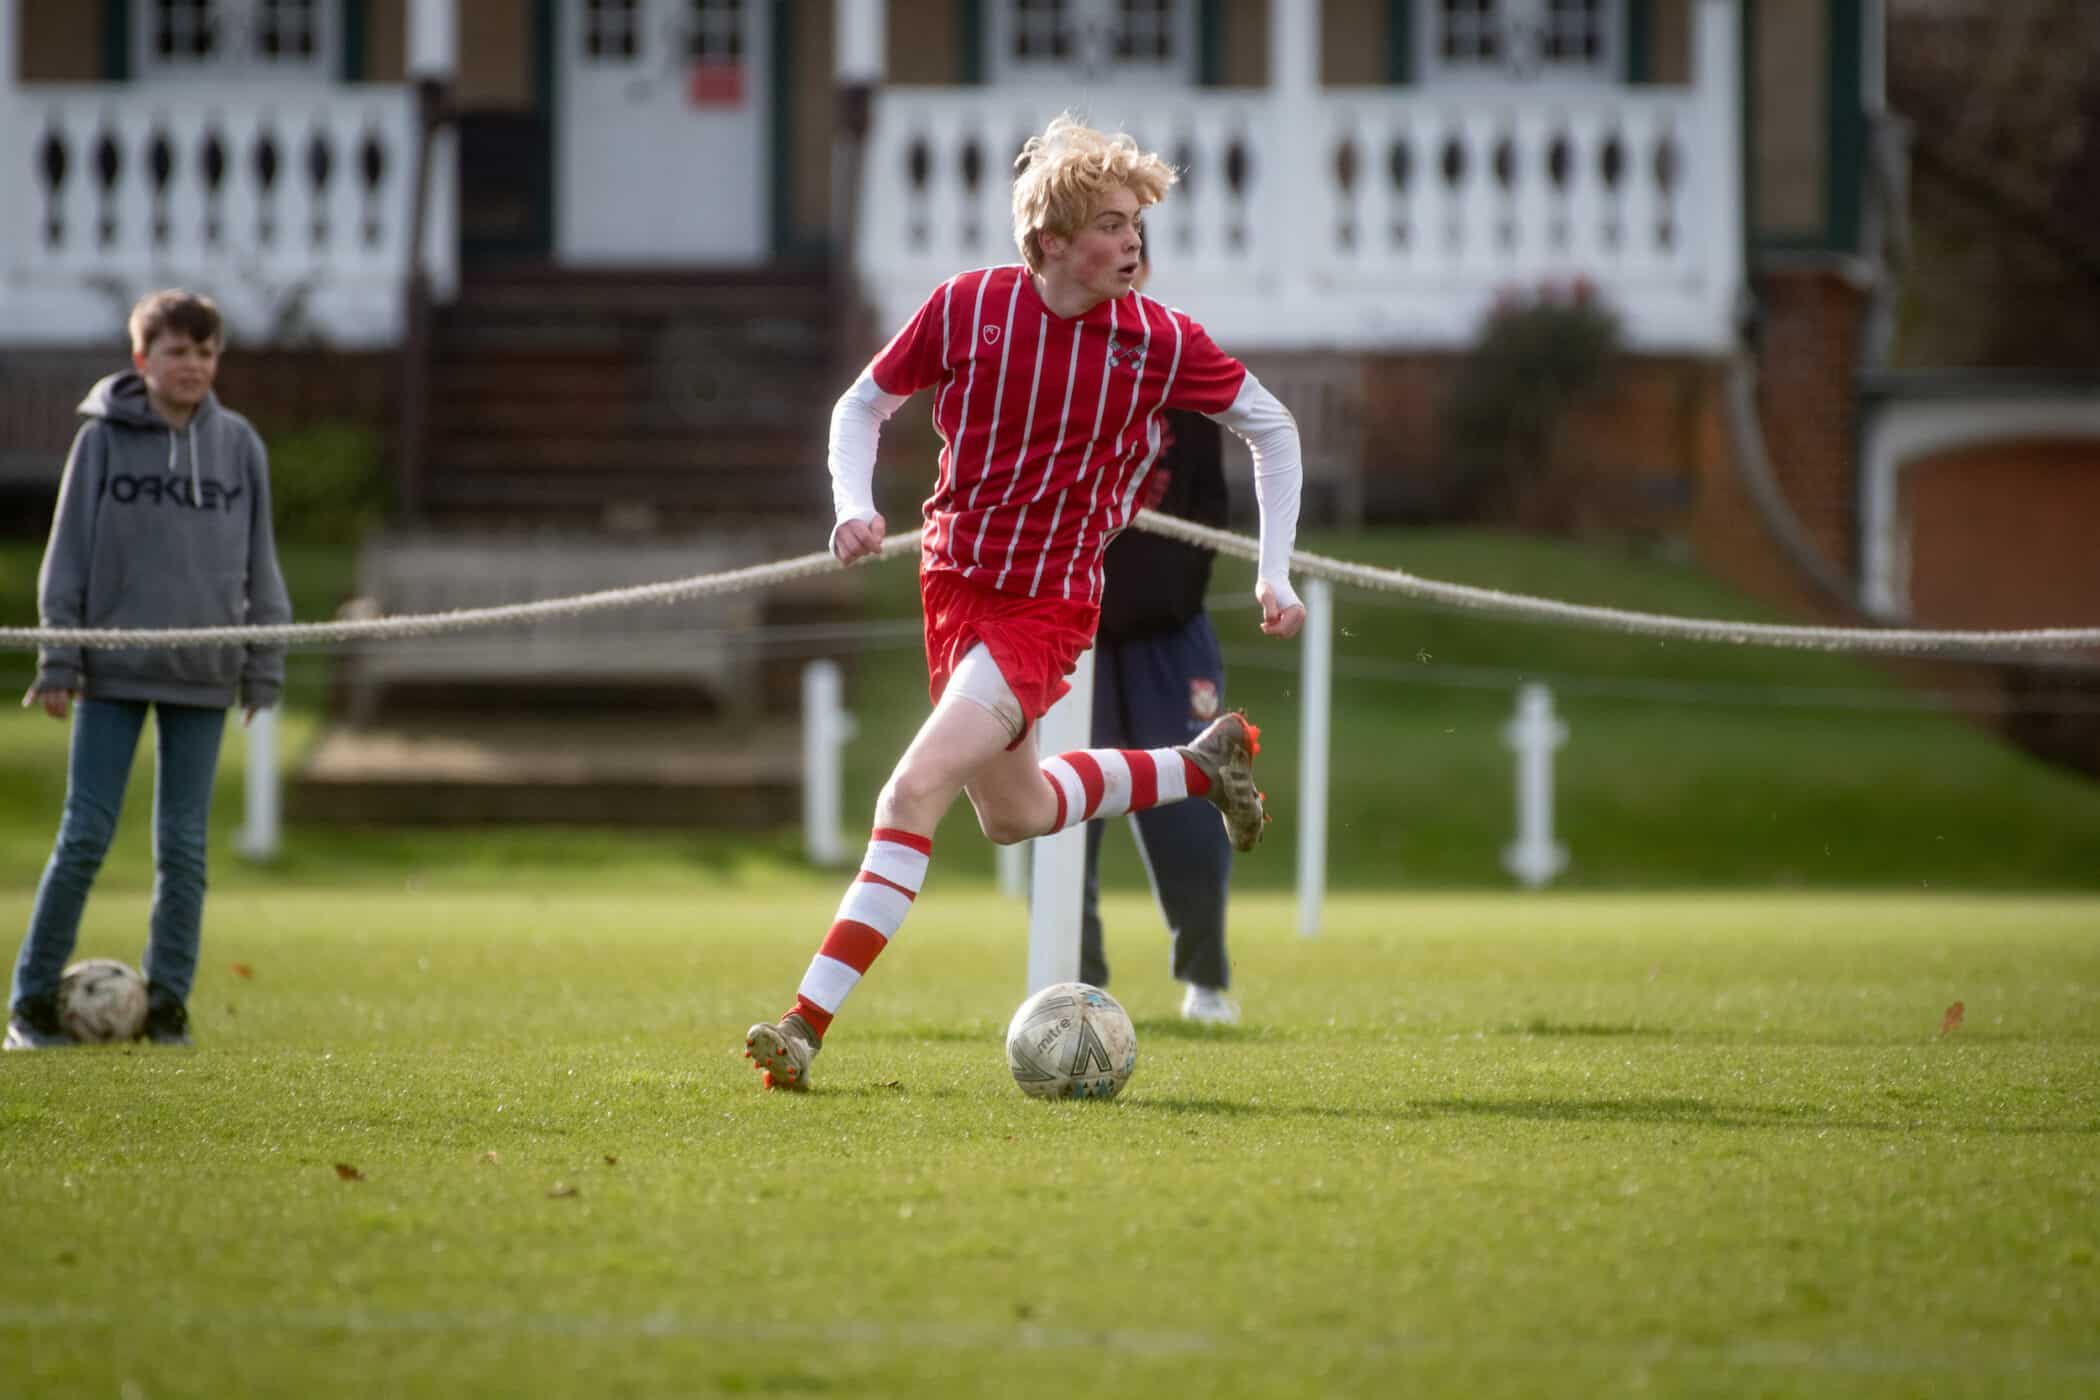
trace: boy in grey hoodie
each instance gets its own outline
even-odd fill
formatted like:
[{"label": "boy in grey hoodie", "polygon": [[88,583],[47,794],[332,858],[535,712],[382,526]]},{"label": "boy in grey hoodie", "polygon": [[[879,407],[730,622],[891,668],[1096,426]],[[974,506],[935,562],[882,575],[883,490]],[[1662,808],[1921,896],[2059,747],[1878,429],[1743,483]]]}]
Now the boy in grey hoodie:
[{"label": "boy in grey hoodie", "polygon": [[[212,392],[221,344],[222,319],[210,299],[177,290],[143,297],[129,319],[134,369],[97,382],[78,409],[87,419],[72,445],[39,580],[41,620],[46,627],[156,628],[284,623],[292,613],[273,544],[266,450],[247,419],[219,405]],[[148,981],[147,1037],[157,1043],[188,1044],[186,1003],[199,955],[209,809],[226,710],[238,701],[248,716],[278,701],[283,677],[283,647],[231,645],[117,649],[45,647],[24,705],[73,722],[65,806],[54,850],[42,878],[12,980],[6,1049],[31,1049],[71,1043],[58,1018],[57,991],[91,886],[114,833],[136,747],[149,707],[157,720],[157,754],[153,835],[156,876],[144,968]]]}]

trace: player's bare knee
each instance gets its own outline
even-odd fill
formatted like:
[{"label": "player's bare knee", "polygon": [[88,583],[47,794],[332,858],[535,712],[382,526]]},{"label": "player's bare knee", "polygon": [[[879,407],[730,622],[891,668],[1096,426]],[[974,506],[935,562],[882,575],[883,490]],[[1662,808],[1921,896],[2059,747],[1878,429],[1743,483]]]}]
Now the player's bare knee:
[{"label": "player's bare knee", "polygon": [[894,771],[878,797],[877,810],[885,825],[901,825],[911,830],[927,829],[943,815],[945,788],[937,778],[907,763]]},{"label": "player's bare knee", "polygon": [[998,845],[1012,845],[1044,834],[1040,823],[1029,821],[1026,814],[1005,810],[979,807],[978,812],[980,829],[987,839]]}]

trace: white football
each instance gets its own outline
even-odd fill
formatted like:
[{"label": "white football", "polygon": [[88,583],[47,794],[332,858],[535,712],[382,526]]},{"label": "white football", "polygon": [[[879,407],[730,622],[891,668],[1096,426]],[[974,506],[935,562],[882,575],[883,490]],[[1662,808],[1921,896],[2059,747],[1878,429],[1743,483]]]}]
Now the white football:
[{"label": "white football", "polygon": [[94,1043],[135,1040],[143,1031],[147,1012],[147,985],[141,974],[114,959],[98,958],[77,962],[64,970],[58,992],[59,1016],[63,1028],[79,1042]]},{"label": "white football", "polygon": [[1104,990],[1077,981],[1048,986],[1026,1000],[1012,1017],[1005,1040],[1009,1069],[1023,1092],[1038,1098],[1113,1098],[1127,1082],[1136,1065],[1137,1045],[1134,1027],[1125,1009]]}]

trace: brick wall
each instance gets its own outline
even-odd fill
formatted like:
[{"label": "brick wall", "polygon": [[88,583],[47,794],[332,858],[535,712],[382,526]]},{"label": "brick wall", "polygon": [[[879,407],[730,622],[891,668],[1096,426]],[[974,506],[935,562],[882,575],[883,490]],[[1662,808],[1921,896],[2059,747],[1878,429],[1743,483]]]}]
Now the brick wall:
[{"label": "brick wall", "polygon": [[[1971,628],[2084,627],[2100,618],[2100,557],[2093,548],[2093,523],[2100,520],[2100,442],[2031,440],[2005,442],[1933,456],[1904,466],[1899,507],[1909,523],[1909,599],[1920,625]],[[2100,776],[2100,648],[1991,669],[1988,682],[2000,687],[2000,704],[1990,716],[2015,743],[2048,760]],[[1977,668],[1962,678],[1964,685],[1978,685]]]},{"label": "brick wall", "polygon": [[[12,533],[40,533],[46,529],[69,446],[80,422],[74,409],[95,380],[129,366],[121,346],[104,350],[16,350],[0,354],[0,378],[9,388],[0,398],[0,496],[6,497],[0,528]],[[236,347],[223,360],[216,387],[221,400],[265,429],[330,420],[350,421],[375,428],[390,457],[398,374],[394,356],[381,352],[346,353],[321,350],[242,350]]]},{"label": "brick wall", "polygon": [[2100,441],[2030,441],[2004,443],[1940,455],[1905,465],[1901,480],[1901,509],[1909,521],[1910,601],[1920,624],[1966,628],[2083,627],[2100,618],[2100,555],[2093,536],[2100,519]]}]

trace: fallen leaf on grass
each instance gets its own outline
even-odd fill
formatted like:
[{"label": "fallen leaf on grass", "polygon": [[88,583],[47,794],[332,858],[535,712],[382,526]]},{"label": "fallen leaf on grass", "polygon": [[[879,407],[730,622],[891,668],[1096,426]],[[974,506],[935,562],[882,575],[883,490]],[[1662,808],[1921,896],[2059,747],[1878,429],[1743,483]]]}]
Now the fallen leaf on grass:
[{"label": "fallen leaf on grass", "polygon": [[231,971],[238,977],[250,980],[253,976],[253,969],[248,963],[235,961],[231,965]]},{"label": "fallen leaf on grass", "polygon": [[341,1162],[334,1164],[334,1169],[340,1180],[360,1182],[366,1179],[365,1174],[353,1165]]},{"label": "fallen leaf on grass", "polygon": [[580,1195],[579,1189],[571,1184],[556,1182],[547,1193],[549,1198],[573,1198]]},{"label": "fallen leaf on grass", "polygon": [[604,1158],[605,1165],[609,1167],[618,1165],[620,1159],[615,1155],[605,1153]]},{"label": "fallen leaf on grass", "polygon": [[500,1158],[498,1152],[491,1150],[483,1154],[481,1161],[486,1164],[500,1164]]},{"label": "fallen leaf on grass", "polygon": [[1950,1005],[1944,1014],[1939,1033],[1943,1038],[1963,1025],[1965,1007],[1963,1002],[1957,1000]]}]

